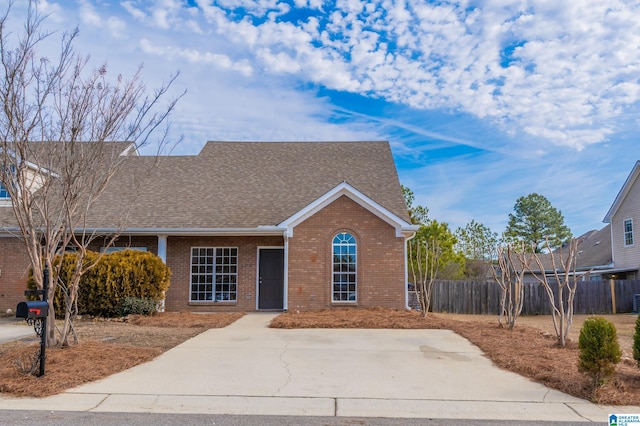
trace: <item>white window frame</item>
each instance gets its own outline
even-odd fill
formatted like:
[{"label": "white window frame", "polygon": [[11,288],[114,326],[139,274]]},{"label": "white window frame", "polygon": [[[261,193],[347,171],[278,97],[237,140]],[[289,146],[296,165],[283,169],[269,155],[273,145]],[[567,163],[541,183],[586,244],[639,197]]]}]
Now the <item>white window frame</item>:
[{"label": "white window frame", "polygon": [[[195,303],[219,302],[224,303],[236,303],[238,299],[238,265],[239,251],[237,247],[191,247],[190,262],[190,272],[189,301]],[[203,294],[204,298],[194,298],[194,295],[199,295]],[[223,263],[218,263],[221,257]],[[194,263],[196,256],[198,261]],[[197,282],[193,281],[197,276]],[[193,286],[197,286],[195,291]],[[211,249],[211,253],[207,252]],[[233,259],[235,263],[231,262]]]},{"label": "white window frame", "polygon": [[[8,191],[8,189],[6,185],[2,182],[0,182],[0,201],[3,205],[10,204],[11,204],[11,197]],[[15,174],[16,169],[14,164],[11,164],[9,167],[12,175]]]},{"label": "white window frame", "polygon": [[10,196],[8,190],[5,185],[1,182],[0,183],[0,200],[10,200]]},{"label": "white window frame", "polygon": [[[357,251],[357,241],[354,235],[350,232],[343,231],[336,234],[332,237],[331,252],[332,262],[331,297],[333,303],[357,303],[357,290],[358,286],[357,277],[357,262],[358,258]],[[351,241],[344,237],[348,235]],[[335,241],[342,236],[341,241]],[[346,262],[343,262],[345,256],[347,256]],[[353,290],[349,289],[353,285]],[[352,276],[353,280],[348,279]],[[353,255],[353,259],[349,258]],[[346,277],[346,281],[342,280]],[[335,252],[338,248],[338,253]]]},{"label": "white window frame", "polygon": [[[633,224],[633,220],[632,218],[628,218],[623,221],[623,239],[624,245],[625,247],[629,247],[634,245]],[[627,230],[627,224],[631,225],[629,230]]]}]

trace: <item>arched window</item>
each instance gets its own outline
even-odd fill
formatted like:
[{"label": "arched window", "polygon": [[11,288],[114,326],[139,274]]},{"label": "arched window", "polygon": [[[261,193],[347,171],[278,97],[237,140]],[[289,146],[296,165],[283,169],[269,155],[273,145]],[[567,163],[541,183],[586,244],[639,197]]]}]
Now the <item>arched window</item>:
[{"label": "arched window", "polygon": [[357,276],[357,255],[356,251],[357,245],[354,236],[347,232],[343,232],[336,235],[333,240],[332,247],[333,268],[332,291],[333,296],[332,299],[335,302],[356,302]]}]

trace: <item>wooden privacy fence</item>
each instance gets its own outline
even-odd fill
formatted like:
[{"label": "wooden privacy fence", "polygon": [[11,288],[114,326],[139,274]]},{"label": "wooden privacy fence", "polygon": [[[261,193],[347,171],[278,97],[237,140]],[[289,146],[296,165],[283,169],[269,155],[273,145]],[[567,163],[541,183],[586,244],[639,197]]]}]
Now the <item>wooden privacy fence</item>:
[{"label": "wooden privacy fence", "polygon": [[[436,280],[434,284],[431,307],[433,312],[472,314],[493,314],[498,315],[499,311],[501,294],[499,285],[494,281],[464,281]],[[615,300],[616,313],[628,313],[633,311],[634,295],[640,294],[640,280],[633,281],[578,281],[574,303],[574,314],[608,314],[613,313],[613,304]],[[551,309],[547,294],[543,286],[537,283],[524,283],[523,315],[551,314]],[[415,295],[410,294],[411,306],[415,307]],[[554,290],[556,283],[551,283]],[[612,298],[612,287],[614,296]]]}]

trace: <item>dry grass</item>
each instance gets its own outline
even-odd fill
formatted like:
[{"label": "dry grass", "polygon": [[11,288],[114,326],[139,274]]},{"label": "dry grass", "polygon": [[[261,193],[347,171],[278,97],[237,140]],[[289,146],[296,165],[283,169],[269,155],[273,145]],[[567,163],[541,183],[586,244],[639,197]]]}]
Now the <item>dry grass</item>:
[{"label": "dry grass", "polygon": [[80,320],[76,322],[76,329],[80,339],[80,344],[65,348],[48,348],[46,353],[45,376],[40,378],[21,373],[17,367],[17,362],[34,355],[39,348],[39,339],[29,338],[0,345],[0,392],[18,396],[42,397],[59,393],[73,387],[111,375],[152,359],[163,352],[208,329],[225,327],[241,317],[242,313],[197,314],[185,313],[162,313],[151,317],[131,316],[126,321]]},{"label": "dry grass", "polygon": [[[624,357],[613,378],[593,395],[589,386],[590,380],[577,371],[578,351],[576,341],[581,326],[586,316],[575,316],[567,347],[563,348],[557,346],[551,318],[547,316],[521,317],[513,332],[498,327],[497,317],[489,316],[430,314],[426,319],[414,312],[379,309],[334,309],[330,310],[282,314],[275,318],[271,326],[282,328],[422,328],[451,329],[477,345],[499,366],[554,388],[581,398],[593,399],[603,404],[640,406],[640,371],[630,356],[636,316],[626,314],[607,317],[616,324]],[[78,321],[77,331],[81,339],[80,345],[64,349],[50,348],[47,352],[46,374],[42,379],[18,373],[15,362],[24,352],[35,353],[38,346],[32,338],[0,345],[0,392],[18,396],[44,396],[58,393],[75,386],[107,376],[148,360],[209,328],[225,327],[243,314],[211,314],[165,313],[150,317],[132,317],[125,321]]]}]

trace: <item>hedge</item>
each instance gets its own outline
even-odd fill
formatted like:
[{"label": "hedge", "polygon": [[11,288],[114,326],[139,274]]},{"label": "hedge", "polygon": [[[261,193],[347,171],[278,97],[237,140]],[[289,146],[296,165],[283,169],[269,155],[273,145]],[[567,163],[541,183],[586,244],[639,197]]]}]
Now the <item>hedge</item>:
[{"label": "hedge", "polygon": [[[171,272],[158,256],[152,253],[133,250],[125,250],[102,255],[93,268],[89,269],[81,278],[78,290],[78,314],[106,317],[113,317],[125,315],[131,310],[126,308],[131,305],[131,298],[145,300],[149,303],[157,303],[164,298],[164,292],[169,288]],[[62,286],[67,287],[74,271],[77,260],[77,254],[70,252],[63,255],[60,269],[59,280]],[[56,314],[60,316],[64,314],[64,300],[61,286],[57,287],[54,302]],[[100,254],[88,250],[84,260],[86,265],[96,262]],[[34,282],[30,278],[30,287],[34,288]]]}]

